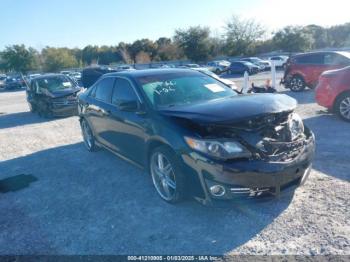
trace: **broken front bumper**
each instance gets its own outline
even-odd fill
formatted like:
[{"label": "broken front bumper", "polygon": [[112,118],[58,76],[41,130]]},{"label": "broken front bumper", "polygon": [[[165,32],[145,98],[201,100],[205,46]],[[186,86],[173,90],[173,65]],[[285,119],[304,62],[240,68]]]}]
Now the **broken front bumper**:
[{"label": "broken front bumper", "polygon": [[[263,160],[249,160],[245,159],[239,160],[234,160],[227,162],[222,162],[216,161],[195,153],[183,157],[185,164],[193,170],[194,169],[199,178],[204,195],[204,199],[201,200],[205,203],[213,199],[232,199],[238,196],[245,196],[249,197],[256,196],[267,193],[278,195],[282,189],[286,188],[294,184],[299,184],[305,181],[310,172],[315,150],[315,141],[314,136],[311,132],[298,156],[287,162],[274,162]],[[219,186],[221,190],[219,194],[213,194],[211,189],[215,186]]]}]

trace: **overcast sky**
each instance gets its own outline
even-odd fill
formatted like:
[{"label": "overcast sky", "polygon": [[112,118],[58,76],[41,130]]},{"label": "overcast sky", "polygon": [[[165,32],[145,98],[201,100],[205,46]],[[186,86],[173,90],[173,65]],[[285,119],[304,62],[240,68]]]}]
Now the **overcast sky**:
[{"label": "overcast sky", "polygon": [[312,0],[196,0],[103,0],[96,1],[88,0],[0,0],[1,17],[0,22],[0,49],[7,45],[22,43],[39,49],[47,45],[54,46],[83,47],[88,44],[99,45],[115,45],[121,41],[128,42],[143,38],[149,38],[154,40],[162,36],[171,37],[175,29],[198,25],[209,26],[215,33],[220,33],[225,23],[233,13],[246,18],[253,18],[265,25],[271,32],[290,24],[297,25],[316,24],[327,26],[350,22],[350,1],[334,0],[328,2]]}]

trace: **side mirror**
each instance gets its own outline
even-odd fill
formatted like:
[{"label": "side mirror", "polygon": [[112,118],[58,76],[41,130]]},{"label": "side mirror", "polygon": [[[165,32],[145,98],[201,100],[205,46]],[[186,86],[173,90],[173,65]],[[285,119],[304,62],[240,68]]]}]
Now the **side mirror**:
[{"label": "side mirror", "polygon": [[124,111],[132,112],[136,112],[138,109],[138,102],[135,100],[131,100],[133,101],[120,101],[118,102],[118,106],[119,110]]}]

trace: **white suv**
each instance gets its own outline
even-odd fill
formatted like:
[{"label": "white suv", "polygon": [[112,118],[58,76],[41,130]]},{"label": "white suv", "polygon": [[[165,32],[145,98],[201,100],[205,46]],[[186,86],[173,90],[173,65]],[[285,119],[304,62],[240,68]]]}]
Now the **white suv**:
[{"label": "white suv", "polygon": [[274,56],[267,59],[271,62],[274,62],[275,63],[275,67],[278,68],[278,67],[280,68],[284,68],[289,57],[287,56]]}]

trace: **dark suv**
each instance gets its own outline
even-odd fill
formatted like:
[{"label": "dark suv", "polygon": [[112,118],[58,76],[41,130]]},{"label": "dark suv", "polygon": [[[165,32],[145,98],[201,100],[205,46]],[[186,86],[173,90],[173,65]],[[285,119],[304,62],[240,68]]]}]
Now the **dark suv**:
[{"label": "dark suv", "polygon": [[61,74],[50,74],[48,75],[44,75],[34,78],[31,82],[29,88],[27,88],[27,101],[32,112],[36,112],[40,115],[48,117],[49,116],[69,116],[77,114],[77,94],[80,90],[75,81],[74,81],[69,77],[65,75]]},{"label": "dark suv", "polygon": [[150,172],[155,189],[163,200],[173,203],[178,202],[187,195],[193,195],[204,203],[208,203],[213,199],[231,199],[238,195],[255,196],[266,193],[279,194],[280,190],[294,183],[298,184],[305,180],[310,170],[314,152],[314,135],[303,123],[299,116],[294,111],[297,101],[285,95],[273,94],[240,95],[218,80],[200,72],[183,69],[154,69],[106,74],[87,90],[79,95],[79,113],[84,141],[88,151],[94,151],[98,147],[103,147],[134,164]]},{"label": "dark suv", "polygon": [[288,60],[286,65],[285,72],[282,82],[286,88],[290,88],[291,90],[296,92],[304,90],[306,86],[310,88],[316,87],[320,75],[325,71],[329,70],[342,68],[350,65],[350,52],[313,52],[311,53],[302,54],[294,56]]}]

